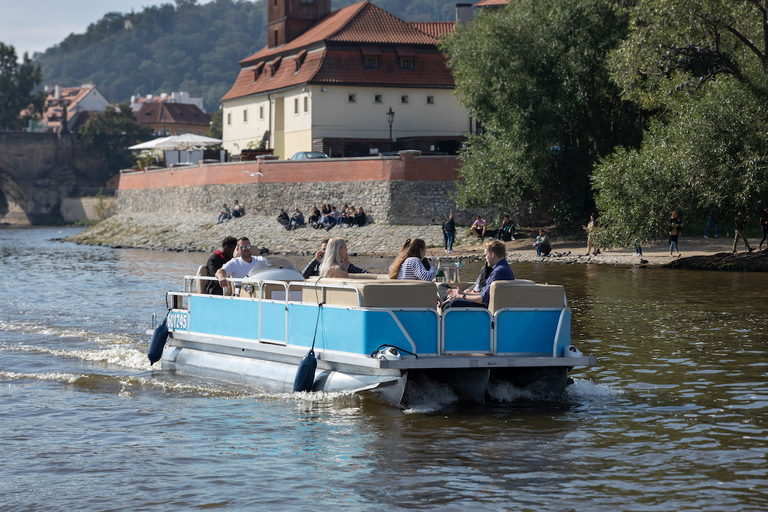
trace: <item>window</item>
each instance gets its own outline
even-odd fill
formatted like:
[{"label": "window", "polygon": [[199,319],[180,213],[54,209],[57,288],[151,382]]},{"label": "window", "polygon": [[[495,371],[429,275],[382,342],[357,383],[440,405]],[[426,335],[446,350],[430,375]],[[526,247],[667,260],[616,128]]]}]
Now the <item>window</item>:
[{"label": "window", "polygon": [[375,95],[374,96],[374,102],[377,103],[383,103],[383,98],[381,94],[377,94]]},{"label": "window", "polygon": [[265,107],[261,106],[259,108],[259,119],[262,120],[264,119],[264,108]]},{"label": "window", "polygon": [[246,123],[248,122],[248,113],[247,109],[244,109],[243,112],[243,122]]},{"label": "window", "polygon": [[227,113],[227,125],[230,126],[231,126],[232,122],[231,112],[229,113]]},{"label": "window", "polygon": [[309,111],[308,106],[308,98],[306,95],[303,99],[303,112],[306,113]]},{"label": "window", "polygon": [[402,69],[409,70],[413,70],[414,68],[414,61],[413,57],[400,57],[399,61],[400,63],[400,68]]},{"label": "window", "polygon": [[298,98],[294,98],[294,114],[299,114],[299,100]]},{"label": "window", "polygon": [[409,99],[408,95],[401,95],[401,104],[407,104],[409,103]]},{"label": "window", "polygon": [[349,94],[348,97],[348,102],[351,103],[355,103],[356,101],[356,94]]},{"label": "window", "polygon": [[365,56],[364,61],[364,67],[367,68],[371,69],[375,69],[379,67],[379,57],[377,56],[372,56],[368,55],[370,56]]},{"label": "window", "polygon": [[182,135],[183,133],[183,129],[178,129],[177,131],[177,135]]},{"label": "window", "polygon": [[426,99],[426,103],[429,105],[434,105],[435,101],[434,100],[434,96],[427,96]]},{"label": "window", "polygon": [[273,33],[273,46],[278,46],[279,34],[279,32],[276,28]]},{"label": "window", "polygon": [[198,130],[198,134],[199,136],[203,136],[203,130]]}]

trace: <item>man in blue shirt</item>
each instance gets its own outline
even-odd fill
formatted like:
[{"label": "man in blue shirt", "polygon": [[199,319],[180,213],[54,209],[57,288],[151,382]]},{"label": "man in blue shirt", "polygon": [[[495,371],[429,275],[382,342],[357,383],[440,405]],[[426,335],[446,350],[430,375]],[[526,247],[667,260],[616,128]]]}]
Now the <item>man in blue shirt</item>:
[{"label": "man in blue shirt", "polygon": [[507,280],[514,280],[514,275],[506,259],[506,247],[504,242],[497,240],[486,242],[485,247],[485,258],[488,266],[492,269],[484,286],[478,291],[462,292],[457,288],[453,288],[449,289],[447,294],[451,301],[445,308],[452,307],[487,307],[490,299],[490,289],[491,285],[494,281]]}]

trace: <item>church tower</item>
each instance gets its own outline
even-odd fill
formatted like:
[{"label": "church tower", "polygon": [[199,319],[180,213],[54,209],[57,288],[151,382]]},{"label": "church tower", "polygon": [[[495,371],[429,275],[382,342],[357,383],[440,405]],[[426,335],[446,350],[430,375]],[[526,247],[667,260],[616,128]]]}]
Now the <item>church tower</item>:
[{"label": "church tower", "polygon": [[303,33],[331,11],[331,0],[266,0],[268,4],[268,48],[271,49],[288,43]]}]

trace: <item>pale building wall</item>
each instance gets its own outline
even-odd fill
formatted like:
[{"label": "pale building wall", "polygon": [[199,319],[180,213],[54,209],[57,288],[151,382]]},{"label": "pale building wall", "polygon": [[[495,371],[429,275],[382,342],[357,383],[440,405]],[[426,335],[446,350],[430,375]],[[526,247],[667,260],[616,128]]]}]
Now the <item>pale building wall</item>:
[{"label": "pale building wall", "polygon": [[81,111],[104,111],[109,105],[109,103],[105,97],[94,87],[78,104],[78,109]]},{"label": "pale building wall", "polygon": [[[317,137],[389,138],[389,129],[386,114],[390,107],[395,113],[394,121],[392,126],[393,138],[414,137],[427,135],[440,136],[455,136],[466,134],[469,129],[468,114],[455,97],[451,89],[365,87],[327,86],[324,93],[320,87],[312,87],[313,131]],[[408,103],[401,103],[401,96],[408,96]],[[427,103],[427,96],[432,96],[433,103]],[[376,102],[376,95],[381,95],[381,102]],[[350,95],[354,95],[356,101],[350,102]]]},{"label": "pale building wall", "polygon": [[266,95],[260,95],[228,101],[223,104],[222,122],[223,146],[230,154],[238,155],[251,141],[255,147],[262,139],[266,130],[272,131],[269,125],[269,102]]}]

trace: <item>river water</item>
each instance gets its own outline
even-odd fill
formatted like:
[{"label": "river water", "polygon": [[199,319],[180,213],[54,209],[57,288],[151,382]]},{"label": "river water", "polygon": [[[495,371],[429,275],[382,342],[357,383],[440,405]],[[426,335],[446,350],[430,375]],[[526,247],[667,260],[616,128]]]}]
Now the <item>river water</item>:
[{"label": "river water", "polygon": [[[78,232],[75,228],[0,229],[0,417],[3,426],[0,436],[0,501],[3,510],[153,511],[173,507],[179,510],[367,510],[696,511],[768,510],[768,306],[765,275],[637,269],[592,265],[514,264],[516,277],[564,285],[573,311],[572,340],[583,352],[597,355],[598,366],[571,372],[575,380],[561,403],[539,403],[508,389],[493,389],[497,401],[480,406],[461,405],[444,389],[427,390],[404,412],[353,394],[270,395],[220,382],[197,380],[151,368],[146,358],[151,313],[164,314],[164,291],[180,288],[182,274],[192,274],[207,255],[80,246],[55,240]],[[388,260],[352,258],[357,265],[381,271]]]}]

